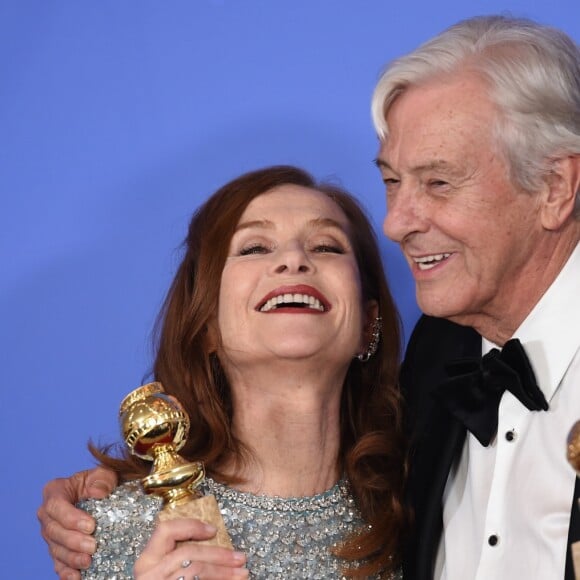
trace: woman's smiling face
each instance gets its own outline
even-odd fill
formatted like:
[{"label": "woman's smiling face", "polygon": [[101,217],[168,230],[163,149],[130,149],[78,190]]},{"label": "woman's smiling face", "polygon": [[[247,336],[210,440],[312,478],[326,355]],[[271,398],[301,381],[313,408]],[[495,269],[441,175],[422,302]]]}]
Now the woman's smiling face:
[{"label": "woman's smiling face", "polygon": [[231,241],[229,253],[222,273],[218,309],[218,324],[221,337],[220,359],[223,365],[272,360],[276,358],[293,359],[309,358],[323,352],[327,361],[329,357],[345,365],[366,346],[363,330],[368,318],[363,302],[359,270],[350,239],[348,221],[342,209],[327,195],[314,189],[289,184],[278,187],[255,198],[244,211]]}]

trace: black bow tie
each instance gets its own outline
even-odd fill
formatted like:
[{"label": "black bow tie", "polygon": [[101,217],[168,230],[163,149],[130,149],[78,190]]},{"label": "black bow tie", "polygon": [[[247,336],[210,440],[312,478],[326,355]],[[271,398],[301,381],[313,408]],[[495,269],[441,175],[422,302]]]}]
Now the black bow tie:
[{"label": "black bow tie", "polygon": [[501,398],[505,390],[509,391],[529,409],[535,411],[548,409],[548,404],[541,390],[537,385],[535,376],[523,347],[518,339],[510,339],[500,351],[495,348],[481,358],[462,359],[446,364],[446,370],[451,377],[438,386],[434,394],[448,409],[452,415],[464,424],[483,446],[488,446],[496,434],[498,426],[498,409]]}]

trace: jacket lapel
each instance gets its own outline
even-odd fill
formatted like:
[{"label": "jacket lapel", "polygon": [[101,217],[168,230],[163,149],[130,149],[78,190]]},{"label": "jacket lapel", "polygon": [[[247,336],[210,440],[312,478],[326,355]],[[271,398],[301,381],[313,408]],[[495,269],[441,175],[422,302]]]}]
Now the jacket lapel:
[{"label": "jacket lapel", "polygon": [[415,501],[414,509],[417,541],[415,547],[415,552],[417,579],[431,579],[442,530],[442,498],[449,473],[454,462],[460,454],[466,435],[465,427],[443,410],[441,412],[433,413],[433,423],[422,443],[418,443],[414,460],[417,464],[414,489]]},{"label": "jacket lapel", "polygon": [[417,325],[409,343],[401,373],[401,383],[407,406],[409,432],[411,440],[408,498],[414,513],[414,527],[404,555],[404,580],[432,580],[434,563],[442,531],[442,498],[448,475],[453,463],[460,454],[466,435],[466,429],[432,398],[432,390],[446,378],[445,365],[449,361],[467,356],[478,356],[481,352],[481,337],[472,329],[458,326],[445,320],[423,316]]}]

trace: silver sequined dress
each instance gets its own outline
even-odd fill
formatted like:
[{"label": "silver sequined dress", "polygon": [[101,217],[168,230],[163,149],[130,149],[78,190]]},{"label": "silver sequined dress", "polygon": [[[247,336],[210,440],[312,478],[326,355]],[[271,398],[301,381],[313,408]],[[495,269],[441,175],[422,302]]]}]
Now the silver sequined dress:
[{"label": "silver sequined dress", "polygon": [[[311,497],[299,498],[281,498],[255,495],[230,488],[207,477],[200,489],[216,498],[235,549],[245,553],[251,578],[256,580],[301,579],[316,580],[341,578],[340,569],[341,562],[331,553],[330,548],[364,523],[345,482],[341,481],[328,491]],[[93,515],[97,522],[96,534],[98,547],[90,569],[83,574],[84,580],[131,580],[134,563],[150,537],[161,502],[158,498],[144,494],[139,483],[131,482],[118,487],[106,500],[85,500],[78,505]]]}]

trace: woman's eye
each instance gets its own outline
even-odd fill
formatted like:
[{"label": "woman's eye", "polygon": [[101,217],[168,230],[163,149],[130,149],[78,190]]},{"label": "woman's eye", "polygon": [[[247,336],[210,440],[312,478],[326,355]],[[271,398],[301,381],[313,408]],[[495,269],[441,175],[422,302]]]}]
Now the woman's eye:
[{"label": "woman's eye", "polygon": [[265,245],[261,244],[251,244],[253,245],[246,246],[241,249],[239,253],[240,256],[243,256],[255,254],[267,254],[270,250]]},{"label": "woman's eye", "polygon": [[318,244],[314,246],[313,251],[317,253],[331,253],[342,254],[345,252],[341,246],[334,244],[325,243],[323,244]]}]

